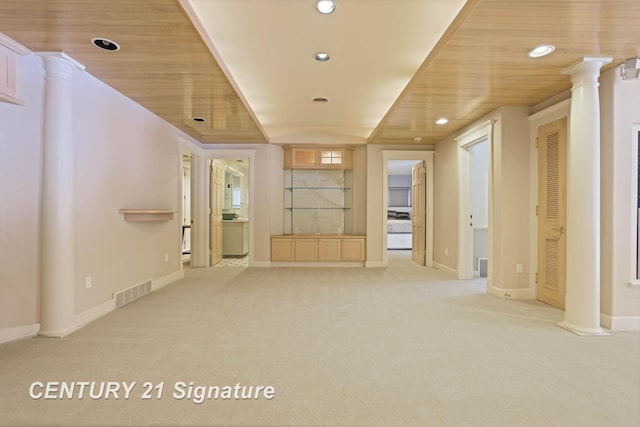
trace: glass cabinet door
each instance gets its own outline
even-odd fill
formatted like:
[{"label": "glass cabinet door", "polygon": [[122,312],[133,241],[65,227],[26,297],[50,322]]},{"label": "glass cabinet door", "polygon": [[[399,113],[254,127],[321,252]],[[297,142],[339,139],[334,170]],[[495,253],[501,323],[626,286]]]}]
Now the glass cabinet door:
[{"label": "glass cabinet door", "polygon": [[352,172],[347,170],[293,170],[285,170],[284,191],[284,234],[352,234]]}]

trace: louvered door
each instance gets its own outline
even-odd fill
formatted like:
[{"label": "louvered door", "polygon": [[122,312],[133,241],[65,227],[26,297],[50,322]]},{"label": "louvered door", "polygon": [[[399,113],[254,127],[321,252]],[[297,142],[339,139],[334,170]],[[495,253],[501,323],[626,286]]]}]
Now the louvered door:
[{"label": "louvered door", "polygon": [[567,147],[567,132],[566,117],[539,128],[538,136],[538,254],[537,299],[558,308],[564,309],[566,282],[566,181]]}]

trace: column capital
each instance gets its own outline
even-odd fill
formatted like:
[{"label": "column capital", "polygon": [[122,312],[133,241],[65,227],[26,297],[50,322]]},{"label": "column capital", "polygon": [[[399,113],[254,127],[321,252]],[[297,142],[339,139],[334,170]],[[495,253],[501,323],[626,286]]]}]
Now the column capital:
[{"label": "column capital", "polygon": [[54,62],[49,60],[54,60],[62,62],[65,62],[83,72],[86,68],[84,65],[62,52],[37,52],[36,55],[41,57],[47,62]]},{"label": "column capital", "polygon": [[613,58],[609,57],[584,57],[582,60],[564,69],[559,73],[563,74],[570,75],[574,87],[589,84],[597,84],[598,78],[600,74],[600,69],[605,65],[612,62]]}]

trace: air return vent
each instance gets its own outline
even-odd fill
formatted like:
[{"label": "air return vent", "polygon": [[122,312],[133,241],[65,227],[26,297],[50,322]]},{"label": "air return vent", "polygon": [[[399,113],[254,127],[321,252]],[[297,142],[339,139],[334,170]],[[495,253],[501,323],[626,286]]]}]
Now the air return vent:
[{"label": "air return vent", "polygon": [[486,278],[488,274],[488,258],[478,258],[477,263],[478,269],[477,269],[479,276],[479,277]]},{"label": "air return vent", "polygon": [[124,290],[114,293],[113,296],[116,302],[116,308],[119,308],[135,300],[140,298],[145,295],[149,294],[151,291],[151,279],[138,284]]}]

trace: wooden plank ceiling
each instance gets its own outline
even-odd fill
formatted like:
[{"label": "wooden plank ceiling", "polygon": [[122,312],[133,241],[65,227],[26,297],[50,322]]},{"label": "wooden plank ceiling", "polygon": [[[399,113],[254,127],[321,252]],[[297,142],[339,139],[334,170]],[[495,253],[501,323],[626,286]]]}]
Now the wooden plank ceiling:
[{"label": "wooden plank ceiling", "polygon": [[[586,56],[612,56],[614,66],[628,58],[640,56],[640,0],[469,0],[458,16],[369,138],[369,143],[411,143],[419,137],[424,145],[434,143],[502,105],[532,106],[571,87],[569,79],[559,71]],[[176,0],[133,1],[57,0],[1,0],[0,5],[0,31],[33,51],[62,51],[86,66],[88,72],[203,143],[265,143],[269,139],[243,99],[217,62],[180,5]],[[553,55],[535,60],[526,56],[528,50],[542,43],[553,43],[557,48]],[[118,41],[122,49],[116,53],[98,50],[89,41],[97,36]],[[434,124],[439,117],[448,117],[449,123],[442,126]],[[193,122],[192,117],[205,117],[206,123]]]}]

